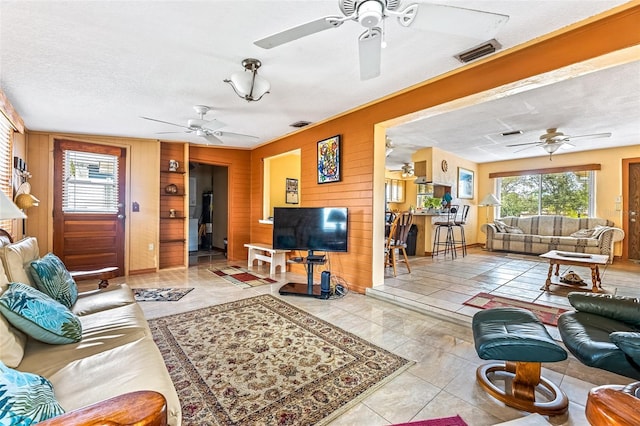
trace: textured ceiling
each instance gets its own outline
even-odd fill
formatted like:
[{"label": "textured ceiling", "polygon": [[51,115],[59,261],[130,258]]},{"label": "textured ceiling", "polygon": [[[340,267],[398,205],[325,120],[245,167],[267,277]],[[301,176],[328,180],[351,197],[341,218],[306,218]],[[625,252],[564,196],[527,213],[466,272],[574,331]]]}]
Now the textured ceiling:
[{"label": "textured ceiling", "polygon": [[[226,146],[249,147],[264,143],[295,130],[288,125],[299,120],[317,122],[461,66],[452,55],[485,41],[412,27],[403,28],[390,18],[386,28],[387,47],[383,49],[381,76],[364,82],[359,80],[357,38],[363,30],[355,21],[269,50],[254,46],[253,41],[290,27],[328,15],[340,15],[337,0],[315,1],[13,1],[1,0],[0,5],[0,84],[30,130],[125,136],[202,143],[203,139],[172,126],[140,119],[142,115],[180,124],[196,116],[192,105],[203,104],[214,107],[206,118],[216,118],[227,125],[220,130],[258,136],[258,140],[225,138]],[[568,134],[608,131],[620,136],[624,118],[607,123],[593,119],[624,101],[624,92],[632,109],[637,107],[638,66],[629,69],[616,87],[622,93],[592,101],[593,112],[584,113],[585,96],[570,96],[576,88],[562,88],[562,95],[539,93],[540,102],[529,99],[513,100],[511,104],[461,110],[427,124],[435,132],[427,135],[417,122],[389,131],[398,147],[393,156],[402,154],[401,146],[435,146],[474,154],[476,162],[510,158],[507,150],[494,151],[495,133],[511,127],[524,129],[523,137],[535,139],[548,127],[557,125]],[[506,49],[626,2],[605,0],[503,1],[473,1],[437,1],[431,2],[509,15],[509,20],[495,36]],[[264,62],[259,74],[271,82],[271,92],[258,102],[248,103],[237,97],[223,79],[241,70],[241,60],[253,56]],[[589,80],[580,88],[584,93],[610,91]],[[456,33],[461,24],[453,21],[444,26]],[[631,80],[636,82],[635,90],[622,85]],[[533,149],[516,155],[534,155]],[[176,130],[177,134],[158,134]]]}]

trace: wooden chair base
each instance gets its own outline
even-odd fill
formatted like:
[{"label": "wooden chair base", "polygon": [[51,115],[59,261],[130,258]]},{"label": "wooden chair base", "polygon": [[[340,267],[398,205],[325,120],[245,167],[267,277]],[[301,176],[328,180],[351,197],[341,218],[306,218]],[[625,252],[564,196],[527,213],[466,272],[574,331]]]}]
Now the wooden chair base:
[{"label": "wooden chair base", "polygon": [[[533,362],[514,362],[508,361],[504,363],[500,362],[491,363],[480,366],[475,373],[479,385],[493,397],[501,401],[507,405],[523,411],[534,412],[542,415],[553,416],[561,415],[567,412],[568,406],[568,399],[565,393],[556,385],[541,376],[541,363]],[[492,383],[487,374],[501,372],[512,378],[510,393]],[[551,396],[548,401],[536,401],[535,395],[537,387],[543,393],[547,393]]]}]

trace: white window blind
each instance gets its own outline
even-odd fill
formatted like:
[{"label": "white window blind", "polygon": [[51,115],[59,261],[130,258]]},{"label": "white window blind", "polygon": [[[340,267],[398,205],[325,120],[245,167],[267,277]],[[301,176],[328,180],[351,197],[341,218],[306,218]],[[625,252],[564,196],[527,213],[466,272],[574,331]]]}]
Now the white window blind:
[{"label": "white window blind", "polygon": [[[13,199],[13,190],[11,185],[12,179],[12,146],[13,128],[8,119],[0,112],[0,190],[4,192],[9,199]],[[0,220],[0,227],[8,232],[12,235],[14,234],[14,220]]]},{"label": "white window blind", "polygon": [[62,210],[66,213],[94,213],[113,214],[118,212],[118,157],[112,155],[67,150],[63,151],[63,172],[64,176]]}]

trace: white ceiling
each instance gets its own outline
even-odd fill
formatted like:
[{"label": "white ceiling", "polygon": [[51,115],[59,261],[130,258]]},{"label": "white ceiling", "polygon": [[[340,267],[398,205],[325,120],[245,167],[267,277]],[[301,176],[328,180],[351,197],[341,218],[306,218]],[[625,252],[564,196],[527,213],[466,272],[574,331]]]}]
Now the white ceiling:
[{"label": "white ceiling", "polygon": [[[199,142],[204,140],[191,134],[157,134],[181,129],[139,118],[145,116],[180,124],[197,117],[191,106],[202,103],[215,109],[206,116],[227,123],[221,130],[259,136],[258,140],[226,138],[225,146],[252,147],[294,131],[289,125],[298,120],[317,122],[461,66],[452,56],[484,41],[412,27],[404,28],[388,18],[380,77],[365,81],[359,80],[357,38],[363,30],[355,21],[269,50],[254,46],[253,41],[293,26],[325,16],[341,14],[337,0],[186,1],[0,1],[0,85],[30,130],[78,133]],[[569,135],[610,131],[614,134],[606,143],[627,143],[621,138],[632,133],[638,143],[638,64],[625,68],[623,76],[605,77],[616,82],[609,88],[594,73],[576,88],[573,81],[564,82],[559,92],[550,92],[551,86],[525,94],[523,98],[505,99],[405,125],[388,131],[397,147],[388,162],[403,163],[403,147],[437,146],[478,162],[514,158],[511,151],[493,148],[504,143],[492,135],[510,128],[523,129],[525,141],[534,141],[548,127],[556,126]],[[509,15],[509,22],[495,35],[504,48],[509,48],[621,4],[626,1],[553,0],[455,1],[430,2]],[[259,74],[271,82],[271,92],[260,101],[249,103],[237,97],[223,79],[242,71],[241,60],[251,56],[263,61]],[[624,130],[630,109],[635,113],[634,127]],[[515,155],[533,155],[536,148]],[[517,143],[521,139],[509,139],[508,143]]]}]

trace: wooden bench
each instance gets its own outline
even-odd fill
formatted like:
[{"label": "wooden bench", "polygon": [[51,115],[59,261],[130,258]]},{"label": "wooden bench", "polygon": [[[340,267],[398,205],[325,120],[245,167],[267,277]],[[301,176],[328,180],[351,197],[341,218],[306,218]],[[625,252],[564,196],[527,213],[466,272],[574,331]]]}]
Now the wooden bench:
[{"label": "wooden bench", "polygon": [[262,265],[262,261],[270,263],[270,274],[275,274],[278,266],[280,267],[280,272],[286,272],[286,253],[290,252],[290,250],[273,249],[271,245],[260,243],[248,243],[243,246],[248,248],[248,268],[252,269],[254,259],[258,261],[258,265]]}]

